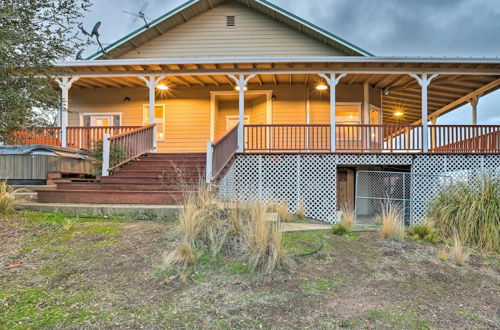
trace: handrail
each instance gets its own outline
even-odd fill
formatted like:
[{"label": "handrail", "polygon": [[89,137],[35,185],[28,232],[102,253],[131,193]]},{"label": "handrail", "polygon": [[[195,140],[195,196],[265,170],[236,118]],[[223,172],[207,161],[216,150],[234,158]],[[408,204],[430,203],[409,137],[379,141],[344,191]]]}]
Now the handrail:
[{"label": "handrail", "polygon": [[231,129],[222,137],[213,143],[209,141],[207,145],[206,181],[211,182],[219,175],[228,163],[232,158],[238,149],[238,134],[237,125]]},{"label": "handrail", "polygon": [[500,153],[500,125],[430,125],[429,130],[430,136],[431,152],[442,153]]},{"label": "handrail", "polygon": [[109,175],[109,171],[118,167],[128,162],[153,149],[154,149],[154,130],[155,124],[152,124],[134,129],[130,131],[111,136],[109,134],[105,134],[103,141],[103,156],[102,175],[105,176]]}]

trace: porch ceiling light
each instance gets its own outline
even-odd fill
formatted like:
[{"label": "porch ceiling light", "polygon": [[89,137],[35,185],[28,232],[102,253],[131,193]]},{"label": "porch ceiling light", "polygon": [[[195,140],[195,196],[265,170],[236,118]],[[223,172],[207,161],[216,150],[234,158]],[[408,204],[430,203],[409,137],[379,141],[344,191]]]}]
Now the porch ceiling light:
[{"label": "porch ceiling light", "polygon": [[325,84],[321,84],[323,83],[319,84],[316,87],[316,89],[320,91],[327,90],[328,88],[329,87]]},{"label": "porch ceiling light", "polygon": [[401,111],[395,111],[394,114],[395,117],[400,117],[404,115],[405,114]]},{"label": "porch ceiling light", "polygon": [[166,84],[162,83],[159,84],[155,87],[160,90],[168,90],[169,88]]},{"label": "porch ceiling light", "polygon": [[[240,90],[240,86],[236,85],[238,86],[235,86],[235,90],[238,91]],[[248,88],[246,85],[244,88],[244,91],[247,91],[248,89]]]}]

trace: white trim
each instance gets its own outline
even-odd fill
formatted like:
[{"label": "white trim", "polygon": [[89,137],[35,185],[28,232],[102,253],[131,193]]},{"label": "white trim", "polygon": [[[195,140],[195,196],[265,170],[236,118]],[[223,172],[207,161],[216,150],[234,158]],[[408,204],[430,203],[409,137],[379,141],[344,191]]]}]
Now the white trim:
[{"label": "white trim", "polygon": [[[166,104],[162,103],[155,103],[154,108],[161,106],[163,109],[163,139],[156,139],[156,141],[160,142],[164,142],[166,139]],[[149,103],[143,103],[142,106],[141,118],[141,122],[145,125],[151,124],[149,122],[145,123],[144,120],[145,113],[146,109],[149,109],[150,105]],[[156,128],[158,125],[157,123]]]},{"label": "white trim", "polygon": [[[239,91],[210,91],[210,141],[215,141],[215,119],[217,110],[215,104],[216,96],[225,95],[232,95],[239,96]],[[251,94],[258,95],[262,94],[266,95],[267,108],[266,109],[266,116],[267,124],[272,124],[272,100],[273,90],[247,90],[244,95]]]},{"label": "white trim", "polygon": [[[114,112],[110,113],[106,112],[94,112],[90,113],[84,112],[86,113],[79,113],[79,124],[80,126],[84,126],[84,122],[83,117],[86,116],[108,116],[112,116],[119,115],[120,117],[120,126],[124,126],[122,124],[122,112]],[[115,125],[111,125],[109,126],[113,126]]]},{"label": "white trim", "polygon": [[[239,120],[239,115],[226,115],[226,131],[228,131],[230,129],[229,125],[229,121],[232,120]],[[244,117],[244,122],[248,122],[249,125],[250,121],[250,115],[245,114]]]},{"label": "white trim", "polygon": [[317,63],[321,62],[332,63],[431,63],[439,64],[444,63],[469,64],[476,64],[480,63],[491,64],[500,64],[500,58],[472,58],[422,57],[394,57],[378,56],[368,57],[346,56],[322,56],[318,57],[221,57],[217,58],[213,57],[175,58],[127,59],[91,60],[67,61],[55,63],[55,66],[62,67],[102,66],[125,65],[152,65],[156,64],[160,65],[177,64],[221,64],[244,63],[290,63],[294,62],[299,63]]}]

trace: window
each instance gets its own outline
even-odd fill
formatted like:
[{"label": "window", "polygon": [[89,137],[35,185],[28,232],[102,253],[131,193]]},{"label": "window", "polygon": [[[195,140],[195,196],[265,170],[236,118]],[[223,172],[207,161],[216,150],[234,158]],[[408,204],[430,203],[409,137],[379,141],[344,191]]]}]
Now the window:
[{"label": "window", "polygon": [[229,27],[235,27],[235,16],[226,16],[226,26]]},{"label": "window", "polygon": [[99,126],[97,127],[106,126],[121,126],[121,114],[96,113],[88,113],[80,115],[80,124],[87,127],[94,126]]},{"label": "window", "polygon": [[[227,117],[226,115],[226,131],[230,131],[229,130],[239,124],[239,116],[232,116],[228,115]],[[244,125],[248,125],[249,123],[249,117],[250,116],[246,115],[244,117]]]},{"label": "window", "polygon": [[[157,141],[165,141],[165,105],[161,104],[156,104],[154,112],[154,121],[156,124]],[[150,122],[150,118],[149,105],[143,105],[143,124],[147,126]]]}]

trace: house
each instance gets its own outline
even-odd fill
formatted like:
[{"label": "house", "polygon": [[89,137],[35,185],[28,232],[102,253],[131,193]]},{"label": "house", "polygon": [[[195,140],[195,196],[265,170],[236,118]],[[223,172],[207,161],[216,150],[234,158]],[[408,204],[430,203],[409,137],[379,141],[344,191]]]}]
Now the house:
[{"label": "house", "polygon": [[[106,47],[85,60],[70,61],[57,64],[69,73],[57,79],[63,95],[58,127],[42,128],[35,134],[54,137],[62,147],[89,148],[98,140],[103,140],[104,150],[103,178],[100,183],[61,184],[57,190],[38,194],[41,202],[60,202],[169,203],[179,199],[183,189],[194,183],[200,172],[210,182],[219,182],[221,197],[234,200],[286,201],[292,212],[303,203],[308,215],[329,222],[335,221],[339,205],[354,202],[357,184],[365,180],[358,174],[372,171],[383,179],[373,179],[370,185],[381,190],[357,210],[369,214],[369,208],[385,199],[396,186],[408,187],[401,200],[408,200],[412,221],[417,221],[423,217],[429,196],[449,176],[479,168],[494,171],[500,167],[500,125],[476,125],[477,99],[500,87],[500,59],[393,57],[377,57],[367,51],[264,0],[191,0]],[[472,125],[440,125],[438,117],[470,102]],[[121,149],[120,159],[109,159],[109,150]],[[179,168],[186,174],[181,184],[177,178]],[[412,176],[404,184],[400,173]]]}]

